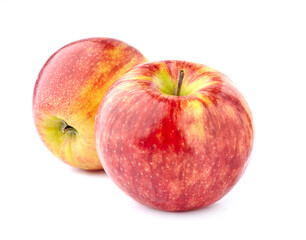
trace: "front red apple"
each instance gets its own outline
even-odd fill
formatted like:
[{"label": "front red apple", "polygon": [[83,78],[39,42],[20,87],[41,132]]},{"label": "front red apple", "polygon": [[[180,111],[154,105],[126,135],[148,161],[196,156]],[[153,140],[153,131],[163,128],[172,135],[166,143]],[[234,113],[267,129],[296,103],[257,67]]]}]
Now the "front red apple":
[{"label": "front red apple", "polygon": [[97,151],[106,172],[122,190],[141,203],[151,207],[169,211],[183,211],[200,208],[211,204],[222,198],[235,184],[241,176],[246,167],[253,143],[253,127],[251,113],[247,103],[228,78],[220,72],[203,65],[180,61],[162,61],[139,65],[126,74],[109,89],[101,103],[97,114],[95,131]]}]

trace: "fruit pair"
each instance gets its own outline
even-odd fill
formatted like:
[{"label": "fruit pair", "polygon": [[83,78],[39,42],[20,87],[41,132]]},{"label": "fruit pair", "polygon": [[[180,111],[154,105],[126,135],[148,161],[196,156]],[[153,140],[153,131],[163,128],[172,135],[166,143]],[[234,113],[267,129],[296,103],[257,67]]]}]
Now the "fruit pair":
[{"label": "fruit pair", "polygon": [[212,204],[224,196],[239,179],[245,169],[253,145],[253,127],[250,109],[243,97],[225,75],[204,65],[181,61],[165,61],[146,63],[146,58],[136,49],[118,40],[105,38],[93,38],[74,42],[64,47],[51,56],[40,72],[35,86],[33,98],[33,113],[36,126],[43,141],[52,152],[65,162],[74,167],[91,170],[103,168],[119,187],[139,202],[152,207],[169,211],[181,211],[195,209]]}]

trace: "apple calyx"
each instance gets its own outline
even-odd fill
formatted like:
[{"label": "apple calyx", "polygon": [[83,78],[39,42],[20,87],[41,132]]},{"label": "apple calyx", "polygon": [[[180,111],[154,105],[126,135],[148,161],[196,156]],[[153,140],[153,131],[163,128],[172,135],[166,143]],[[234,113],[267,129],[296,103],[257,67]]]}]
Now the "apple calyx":
[{"label": "apple calyx", "polygon": [[177,88],[175,90],[175,96],[180,96],[181,89],[184,77],[185,74],[183,69],[180,69],[179,72],[178,80],[177,84]]},{"label": "apple calyx", "polygon": [[63,119],[61,122],[61,130],[64,134],[68,133],[66,134],[72,135],[77,134],[77,130],[71,126],[67,124]]}]

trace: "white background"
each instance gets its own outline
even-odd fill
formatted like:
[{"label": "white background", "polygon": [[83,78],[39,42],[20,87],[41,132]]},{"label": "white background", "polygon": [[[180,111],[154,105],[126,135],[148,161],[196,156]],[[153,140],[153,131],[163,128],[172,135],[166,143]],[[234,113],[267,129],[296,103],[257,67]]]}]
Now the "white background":
[{"label": "white background", "polygon": [[[0,1],[0,111],[1,115],[0,148],[0,239],[6,240],[17,239],[58,239],[258,239],[306,239],[305,227],[306,179],[306,126],[306,84],[306,14],[305,1],[249,1],[245,0],[237,1],[178,1],[89,1]],[[208,208],[184,213],[169,213],[151,209],[139,204],[119,190],[103,172],[87,172],[74,169],[55,158],[42,143],[33,124],[32,113],[32,93],[37,74],[44,63],[53,52],[70,42],[89,37],[110,37],[122,40],[136,47],[150,60],[178,59],[202,63],[217,69],[229,76],[237,85],[247,100],[253,112],[256,131],[254,148],[249,166],[243,177],[233,190],[220,201]]]}]

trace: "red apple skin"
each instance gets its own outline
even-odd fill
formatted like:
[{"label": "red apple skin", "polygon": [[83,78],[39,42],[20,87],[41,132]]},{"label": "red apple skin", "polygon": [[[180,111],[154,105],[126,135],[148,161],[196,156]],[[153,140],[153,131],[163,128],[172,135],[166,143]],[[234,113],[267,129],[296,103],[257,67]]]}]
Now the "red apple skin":
[{"label": "red apple skin", "polygon": [[[74,167],[89,170],[94,170],[103,169],[96,151],[94,134],[95,116],[100,103],[107,89],[121,76],[133,67],[148,60],[136,49],[122,41],[110,38],[89,38],[70,43],[57,51],[50,57],[43,67],[40,72],[34,88],[33,99],[33,114],[35,125],[42,140],[51,152],[66,163]],[[76,134],[63,133],[60,128],[62,120],[77,130]]]},{"label": "red apple skin", "polygon": [[[161,61],[142,64],[134,68],[118,80],[108,91],[101,102],[96,118],[95,132],[97,151],[106,172],[111,178],[123,191],[142,204],[165,211],[186,211],[207,206],[217,201],[230,191],[237,182],[246,168],[253,143],[253,126],[251,112],[244,98],[225,75],[213,69],[203,65],[181,61]],[[202,79],[203,84],[192,93],[184,96],[176,96],[162,93],[156,81],[166,74],[176,84],[178,73],[182,68],[185,73],[183,85],[187,86]]]}]

